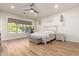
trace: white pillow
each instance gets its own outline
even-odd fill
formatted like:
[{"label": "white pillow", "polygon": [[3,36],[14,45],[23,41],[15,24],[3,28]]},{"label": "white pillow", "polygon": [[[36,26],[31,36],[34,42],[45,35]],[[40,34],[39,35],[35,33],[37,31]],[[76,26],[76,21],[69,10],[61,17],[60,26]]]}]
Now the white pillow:
[{"label": "white pillow", "polygon": [[49,34],[51,33],[52,34],[56,33],[53,31],[43,31]]}]

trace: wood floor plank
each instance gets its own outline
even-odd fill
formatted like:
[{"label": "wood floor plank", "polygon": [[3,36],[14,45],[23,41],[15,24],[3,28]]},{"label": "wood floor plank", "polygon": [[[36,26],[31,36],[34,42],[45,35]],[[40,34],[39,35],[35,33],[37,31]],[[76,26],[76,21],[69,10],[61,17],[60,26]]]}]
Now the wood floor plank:
[{"label": "wood floor plank", "polygon": [[2,49],[0,53],[1,56],[79,56],[79,44],[77,43],[68,42],[54,41],[50,42],[47,44],[46,45],[42,44],[37,45],[29,41],[29,38],[25,38],[27,39],[21,39],[6,41],[2,42]]}]

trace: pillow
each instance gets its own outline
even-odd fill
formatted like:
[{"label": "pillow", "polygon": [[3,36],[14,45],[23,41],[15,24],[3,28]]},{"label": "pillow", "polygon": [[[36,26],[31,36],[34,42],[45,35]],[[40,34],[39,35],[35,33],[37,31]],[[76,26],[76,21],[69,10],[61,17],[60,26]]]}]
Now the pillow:
[{"label": "pillow", "polygon": [[52,34],[56,33],[53,31],[44,31],[45,33],[50,34],[51,33]]}]

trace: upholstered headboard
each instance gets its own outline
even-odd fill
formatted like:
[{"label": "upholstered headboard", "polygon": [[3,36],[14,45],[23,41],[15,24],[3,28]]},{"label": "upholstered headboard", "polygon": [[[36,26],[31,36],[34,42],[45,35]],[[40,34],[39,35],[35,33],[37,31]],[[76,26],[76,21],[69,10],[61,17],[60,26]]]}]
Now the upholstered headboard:
[{"label": "upholstered headboard", "polygon": [[53,32],[57,33],[57,25],[53,25],[55,26],[43,26],[43,29],[41,30],[46,31],[55,31]]}]

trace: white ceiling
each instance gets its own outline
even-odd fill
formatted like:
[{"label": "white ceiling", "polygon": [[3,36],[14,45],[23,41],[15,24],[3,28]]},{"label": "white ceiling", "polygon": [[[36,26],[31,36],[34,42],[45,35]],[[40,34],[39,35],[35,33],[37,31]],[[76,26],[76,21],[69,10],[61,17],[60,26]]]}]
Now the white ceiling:
[{"label": "white ceiling", "polygon": [[[0,3],[0,10],[1,10],[12,13],[17,14],[23,16],[25,16],[29,18],[34,19],[40,18],[50,15],[60,12],[71,9],[71,8],[75,8],[75,7],[79,6],[79,4],[75,3],[36,3],[35,4],[36,9],[40,12],[38,14],[29,12],[28,11],[25,15],[24,13],[24,9],[29,8],[29,6],[26,6],[30,4],[28,3]],[[55,4],[56,4],[60,5],[59,6],[56,10],[54,7]],[[13,9],[11,9],[10,6],[13,5],[16,7]],[[33,16],[36,14],[38,16]]]}]

